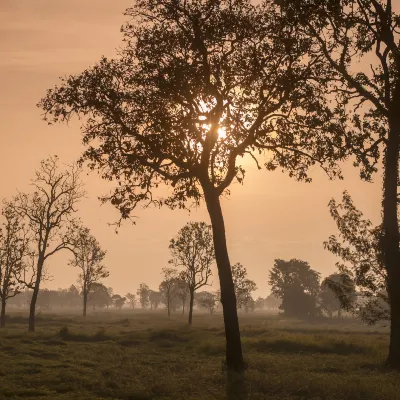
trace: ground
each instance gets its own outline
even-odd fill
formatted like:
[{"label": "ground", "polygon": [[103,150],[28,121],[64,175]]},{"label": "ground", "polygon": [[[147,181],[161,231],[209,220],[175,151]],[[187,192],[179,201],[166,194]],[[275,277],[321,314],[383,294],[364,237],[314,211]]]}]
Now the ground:
[{"label": "ground", "polygon": [[260,312],[240,315],[244,353],[248,366],[245,377],[228,376],[223,366],[224,352],[224,338],[222,316],[195,313],[193,327],[188,327],[185,317],[175,314],[168,318],[164,311],[121,311],[91,313],[86,318],[66,313],[47,313],[38,316],[36,333],[28,335],[26,314],[11,314],[7,321],[7,326],[0,334],[0,399],[69,399],[181,400],[243,399],[300,400],[304,399],[321,400],[385,400],[400,399],[400,373],[386,371],[382,366],[388,345],[388,327],[367,327],[352,319],[337,319],[309,322],[284,319],[283,317]]}]

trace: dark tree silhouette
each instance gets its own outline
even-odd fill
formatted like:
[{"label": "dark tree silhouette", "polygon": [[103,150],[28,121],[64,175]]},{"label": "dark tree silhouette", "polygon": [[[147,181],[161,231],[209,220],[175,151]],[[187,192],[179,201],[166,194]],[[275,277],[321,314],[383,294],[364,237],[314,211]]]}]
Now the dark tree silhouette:
[{"label": "dark tree silhouette", "polygon": [[29,253],[30,238],[28,236],[22,219],[11,204],[4,202],[4,206],[2,213],[4,220],[0,229],[0,296],[1,304],[0,327],[5,327],[6,304],[9,299],[18,295],[25,286],[21,281],[23,277],[26,265],[25,260]]},{"label": "dark tree silhouette", "polygon": [[171,268],[163,268],[164,279],[159,286],[159,290],[161,294],[163,301],[166,306],[168,314],[168,317],[170,317],[171,310],[173,301],[177,294],[178,289],[179,285],[178,270]]},{"label": "dark tree silhouette", "polygon": [[91,289],[89,293],[88,300],[88,304],[92,306],[93,309],[97,308],[95,307],[101,308],[108,307],[111,303],[112,305],[112,299],[111,301],[112,296],[110,296],[109,291],[105,285],[101,283],[97,282],[96,282],[91,285]]},{"label": "dark tree silhouette", "polygon": [[207,309],[212,315],[215,312],[217,303],[217,295],[214,293],[206,291],[200,291],[202,292],[198,292],[195,296],[195,301],[198,307]]},{"label": "dark tree silhouette", "polygon": [[149,298],[150,290],[149,286],[145,283],[141,283],[138,289],[137,290],[137,294],[139,297],[139,301],[141,305],[142,308],[145,308],[149,303]]},{"label": "dark tree silhouette", "polygon": [[117,294],[116,294],[111,297],[113,298],[111,298],[115,308],[118,308],[120,311],[126,301],[126,297],[122,297],[121,295]]},{"label": "dark tree silhouette", "polygon": [[247,270],[241,263],[237,263],[231,267],[237,303],[237,308],[244,308],[247,312],[249,309],[249,305],[253,301],[251,293],[257,289],[255,282],[247,278]]},{"label": "dark tree silhouette", "polygon": [[176,295],[178,299],[180,299],[182,303],[182,315],[183,315],[185,311],[185,307],[189,293],[189,288],[187,282],[184,280],[180,279],[179,281]]},{"label": "dark tree silhouette", "polygon": [[177,268],[183,269],[180,275],[181,280],[186,281],[189,289],[189,313],[188,322],[192,325],[194,297],[195,291],[208,284],[209,279],[212,274],[211,267],[215,260],[214,245],[212,234],[212,228],[203,222],[190,222],[180,229],[176,238],[171,239],[169,247],[173,258],[169,261]]},{"label": "dark tree silhouette", "polygon": [[127,299],[131,308],[134,309],[137,303],[137,299],[135,294],[127,293],[126,296]]},{"label": "dark tree silhouette", "polygon": [[353,126],[348,142],[357,158],[356,165],[361,165],[361,177],[369,180],[375,171],[379,160],[383,159],[383,233],[382,244],[384,263],[387,273],[388,291],[391,310],[391,328],[389,352],[386,364],[400,370],[400,268],[399,261],[398,197],[400,134],[400,44],[399,40],[400,16],[393,11],[392,0],[335,0],[327,2],[316,0],[299,0],[291,1],[281,0],[282,10],[288,21],[295,22],[296,27],[312,39],[314,51],[311,56],[327,61],[329,67],[337,76],[330,90],[331,95],[337,94],[338,103],[343,107],[343,115]]},{"label": "dark tree silhouette", "polygon": [[19,193],[10,203],[14,209],[26,222],[32,238],[35,251],[32,280],[24,283],[33,290],[29,316],[29,331],[33,332],[35,328],[35,308],[40,285],[43,275],[45,262],[54,254],[64,249],[72,250],[71,237],[76,227],[77,223],[72,217],[77,204],[84,194],[79,176],[80,170],[74,165],[60,172],[58,157],[52,157],[41,162],[41,167],[36,171],[35,178],[31,181],[35,191],[29,194]]},{"label": "dark tree silhouette", "polygon": [[157,310],[157,309],[159,305],[162,301],[162,296],[160,292],[156,291],[150,290],[149,295],[149,301],[151,308],[152,309]]},{"label": "dark tree silhouette", "polygon": [[331,274],[323,280],[321,284],[320,299],[320,304],[323,310],[327,313],[329,317],[332,317],[334,312],[336,312],[339,319],[341,316],[342,306],[341,302],[339,298],[341,294],[337,293],[337,291],[332,289],[331,285],[335,285],[335,287],[341,287],[343,282],[343,278],[342,274]]},{"label": "dark tree silhouette", "polygon": [[100,245],[96,238],[91,235],[89,228],[77,227],[72,239],[73,253],[73,257],[68,264],[81,270],[79,274],[78,281],[82,293],[83,303],[83,316],[86,316],[88,296],[91,289],[92,284],[100,281],[100,280],[109,276],[109,272],[103,263],[106,253],[105,251],[101,249]]},{"label": "dark tree silhouette", "polygon": [[[344,308],[360,317],[369,324],[373,324],[380,320],[390,319],[390,313],[389,300],[387,294],[387,271],[385,267],[381,244],[382,236],[382,226],[373,226],[372,222],[364,217],[362,212],[356,208],[348,192],[344,192],[342,202],[338,203],[333,199],[329,202],[330,212],[339,230],[339,236],[331,235],[324,245],[329,251],[341,258],[342,262],[337,262],[336,266],[341,277],[340,281],[328,281],[328,285],[336,293]],[[357,297],[362,299],[363,304],[362,308],[355,301],[355,290],[357,290]]]},{"label": "dark tree silhouette", "polygon": [[282,303],[280,307],[288,315],[298,317],[307,317],[316,315],[318,312],[317,303],[320,290],[319,273],[313,270],[307,262],[301,260],[293,259],[286,261],[280,259],[276,259],[273,267],[269,274],[269,285],[271,285],[271,291],[273,295],[282,299]]},{"label": "dark tree silhouette", "polygon": [[[325,71],[318,61],[305,56],[310,48],[308,38],[294,34],[293,29],[282,26],[280,9],[273,0],[268,0],[256,6],[249,0],[208,0],[203,2],[191,0],[139,0],[125,14],[131,19],[123,28],[125,44],[115,59],[102,58],[98,64],[79,75],[64,79],[61,86],[49,91],[39,105],[45,110],[45,119],[50,122],[67,121],[74,115],[84,116],[84,143],[89,147],[82,157],[107,180],[117,180],[120,184],[112,195],[104,198],[120,210],[122,218],[128,218],[138,203],[163,205],[182,208],[205,201],[210,216],[221,291],[227,348],[227,367],[241,371],[244,366],[232,276],[226,242],[225,227],[220,201],[233,181],[243,182],[245,171],[242,161],[244,157],[254,161],[258,169],[263,165],[270,171],[280,167],[297,179],[309,180],[307,173],[309,166],[319,163],[331,176],[337,173],[333,160],[344,155],[341,123],[332,123],[332,112],[325,97]],[[156,189],[162,182],[172,188],[167,197],[156,197]]]}]

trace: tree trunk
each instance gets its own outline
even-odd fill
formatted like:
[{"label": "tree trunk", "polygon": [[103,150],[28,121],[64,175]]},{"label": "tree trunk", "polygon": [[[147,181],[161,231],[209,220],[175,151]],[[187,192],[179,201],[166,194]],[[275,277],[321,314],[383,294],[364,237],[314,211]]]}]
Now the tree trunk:
[{"label": "tree trunk", "polygon": [[234,370],[240,372],[244,370],[244,365],[241,342],[239,324],[236,305],[236,299],[230,262],[227,248],[225,232],[225,227],[219,197],[217,194],[204,190],[205,198],[212,225],[214,246],[221,290],[221,299],[223,311],[226,341],[226,362],[228,369]]},{"label": "tree trunk", "polygon": [[185,300],[183,300],[182,305],[182,315],[184,315],[185,305]]},{"label": "tree trunk", "polygon": [[168,300],[167,309],[168,313],[168,317],[170,317],[170,300]]},{"label": "tree trunk", "polygon": [[342,311],[340,307],[338,310],[338,318],[341,318],[342,316]]},{"label": "tree trunk", "polygon": [[[400,369],[400,278],[399,230],[397,212],[397,196],[399,145],[400,121],[396,121],[398,111],[397,107],[391,111],[395,114],[392,117],[384,162],[384,173],[383,220],[383,229],[384,233],[383,242],[383,249],[385,266],[387,271],[387,282],[389,299],[391,311],[391,327],[389,352],[386,364],[392,368]],[[397,99],[400,100],[400,93],[397,93]],[[400,92],[400,87],[395,91]],[[393,105],[400,102],[395,101]]]},{"label": "tree trunk", "polygon": [[87,313],[87,292],[88,291],[84,290],[83,297],[83,316],[85,317]]},{"label": "tree trunk", "polygon": [[191,326],[192,322],[193,314],[194,296],[194,290],[190,289],[190,296],[189,309],[189,313],[188,322]]},{"label": "tree trunk", "polygon": [[1,304],[1,308],[0,323],[0,327],[3,328],[5,327],[5,322],[6,304],[6,299],[2,299]]},{"label": "tree trunk", "polygon": [[41,278],[41,274],[43,266],[43,260],[39,259],[37,267],[36,279],[30,304],[29,323],[28,331],[30,332],[34,332],[35,330],[35,312],[37,299],[38,297]]}]

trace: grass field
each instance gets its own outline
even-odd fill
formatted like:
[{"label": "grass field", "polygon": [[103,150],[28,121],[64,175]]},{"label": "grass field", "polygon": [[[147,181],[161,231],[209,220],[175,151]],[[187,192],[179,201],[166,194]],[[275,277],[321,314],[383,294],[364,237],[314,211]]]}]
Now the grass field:
[{"label": "grass field", "polygon": [[248,368],[244,377],[228,376],[223,366],[224,352],[224,335],[221,315],[195,314],[193,327],[187,327],[186,318],[176,314],[168,319],[164,312],[143,312],[139,311],[93,313],[85,318],[76,315],[60,314],[43,314],[38,317],[36,334],[28,334],[26,316],[21,314],[10,315],[8,327],[0,333],[0,399],[97,399],[156,400],[257,399],[290,400],[312,399],[347,400],[383,400],[400,399],[400,374],[385,370],[382,365],[388,346],[387,327],[367,327],[353,320],[327,320],[317,323],[307,323],[261,313],[241,315],[241,324],[243,345]]}]

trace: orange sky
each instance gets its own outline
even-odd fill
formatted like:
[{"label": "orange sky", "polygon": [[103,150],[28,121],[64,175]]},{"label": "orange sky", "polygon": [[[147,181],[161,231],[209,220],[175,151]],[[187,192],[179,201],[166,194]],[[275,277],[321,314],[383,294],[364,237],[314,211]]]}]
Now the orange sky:
[{"label": "orange sky", "polygon": [[[60,125],[48,127],[41,119],[39,110],[35,105],[50,87],[58,83],[58,76],[77,73],[96,62],[101,55],[114,56],[116,47],[121,45],[120,26],[124,20],[123,12],[132,2],[128,0],[0,0],[0,160],[0,179],[1,197],[10,197],[18,190],[28,190],[29,181],[40,160],[52,154],[58,154],[63,162],[73,162],[83,150],[80,140],[79,125],[75,120],[70,127]],[[333,271],[335,258],[323,249],[323,241],[336,232],[327,207],[330,197],[339,198],[344,188],[349,191],[358,206],[375,222],[379,221],[381,191],[378,176],[376,184],[363,183],[358,178],[358,171],[349,165],[345,167],[345,180],[331,182],[320,170],[313,171],[314,183],[308,184],[295,182],[279,171],[272,172],[258,171],[251,165],[243,186],[234,184],[231,197],[223,202],[231,263],[240,262],[247,267],[250,278],[255,280],[259,288],[255,295],[267,296],[268,292],[268,271],[272,267],[274,258],[288,259],[294,257],[307,260],[313,268],[325,275]],[[107,223],[115,221],[118,215],[111,205],[100,206],[97,196],[108,192],[108,186],[95,175],[86,177],[88,196],[81,204],[79,214],[107,251],[107,260],[110,276],[105,283],[113,287],[117,293],[135,292],[141,282],[146,282],[155,290],[161,279],[160,272],[169,259],[168,242],[188,220],[209,220],[204,207],[191,213],[162,209],[138,210],[139,217],[136,227],[126,223],[117,236]],[[54,279],[45,285],[52,288],[65,287],[76,282],[78,271],[67,266],[68,254],[63,253],[49,260],[49,270]],[[213,281],[216,288],[216,272]]]}]

